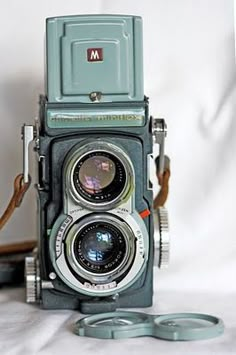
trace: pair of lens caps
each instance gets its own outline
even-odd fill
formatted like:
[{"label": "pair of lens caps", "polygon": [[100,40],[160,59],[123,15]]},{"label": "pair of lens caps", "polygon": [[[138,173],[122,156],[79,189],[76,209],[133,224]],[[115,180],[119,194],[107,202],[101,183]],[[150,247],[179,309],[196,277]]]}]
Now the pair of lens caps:
[{"label": "pair of lens caps", "polygon": [[224,333],[224,325],[221,319],[207,314],[191,313],[181,313],[162,315],[152,315],[139,312],[118,311],[116,312],[111,312],[94,315],[83,318],[76,322],[74,329],[74,331],[77,335],[103,339],[119,339],[145,336],[149,336],[165,340],[180,341],[187,341],[214,338]]}]

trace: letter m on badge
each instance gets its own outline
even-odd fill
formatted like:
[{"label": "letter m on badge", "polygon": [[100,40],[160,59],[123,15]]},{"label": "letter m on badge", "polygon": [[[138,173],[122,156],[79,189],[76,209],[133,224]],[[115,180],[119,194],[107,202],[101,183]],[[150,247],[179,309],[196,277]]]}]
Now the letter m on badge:
[{"label": "letter m on badge", "polygon": [[87,51],[87,60],[90,62],[96,62],[103,61],[103,48],[88,48]]}]

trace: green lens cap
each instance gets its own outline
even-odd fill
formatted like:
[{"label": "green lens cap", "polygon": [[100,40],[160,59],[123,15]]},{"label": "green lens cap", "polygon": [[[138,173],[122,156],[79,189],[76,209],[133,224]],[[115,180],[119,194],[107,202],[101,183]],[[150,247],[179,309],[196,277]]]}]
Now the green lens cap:
[{"label": "green lens cap", "polygon": [[143,336],[150,336],[166,340],[181,341],[206,339],[215,337],[221,335],[224,330],[223,320],[210,315],[193,313],[182,313],[163,315],[151,315],[143,313],[122,311],[124,312],[109,312],[86,317],[76,322],[74,331],[77,335],[105,339],[114,339],[129,338]]},{"label": "green lens cap", "polygon": [[216,337],[224,333],[224,325],[222,320],[216,317],[209,315],[205,314],[191,313],[178,313],[176,314],[165,315],[154,317],[155,331],[154,337],[155,336],[162,339],[178,341],[179,340],[183,341],[194,340],[206,339]]}]

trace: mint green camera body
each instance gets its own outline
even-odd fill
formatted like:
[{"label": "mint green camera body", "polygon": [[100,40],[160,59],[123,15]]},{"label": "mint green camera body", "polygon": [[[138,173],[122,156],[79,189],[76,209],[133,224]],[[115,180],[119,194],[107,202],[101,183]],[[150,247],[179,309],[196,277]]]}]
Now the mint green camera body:
[{"label": "mint green camera body", "polygon": [[76,102],[91,103],[89,94],[93,92],[98,92],[102,93],[100,102],[119,102],[142,101],[144,97],[143,86],[142,22],[141,17],[110,15],[100,15],[86,16],[76,16],[53,18],[47,20],[47,90],[48,101],[52,103],[61,103]]},{"label": "mint green camera body", "polygon": [[[46,93],[40,97],[40,117],[38,153],[39,157],[39,263],[41,286],[39,300],[44,308],[68,308],[77,309],[85,313],[95,313],[114,310],[119,307],[139,307],[152,305],[153,275],[153,224],[151,212],[153,199],[149,176],[148,163],[152,150],[152,131],[148,109],[148,99],[144,97],[143,86],[142,24],[141,17],[114,15],[84,15],[52,18],[47,19],[46,45]],[[108,170],[108,164],[116,164],[115,180],[119,171],[123,171],[116,183],[117,190],[113,189],[114,200],[111,193],[103,195],[99,192],[92,193],[77,186],[79,178],[75,179],[74,175],[81,165],[84,158],[87,163],[98,163]],[[90,223],[100,225],[104,222],[113,232],[105,233],[103,228],[97,235],[112,239],[109,251],[105,252],[93,250],[85,243],[79,254],[76,248],[80,233]],[[92,262],[88,257],[100,254],[102,258],[109,254],[110,260],[105,266],[105,260]],[[110,235],[118,232],[117,240]],[[112,181],[108,188],[113,188]],[[117,244],[118,238],[122,246]],[[124,183],[124,188],[119,187]]]}]

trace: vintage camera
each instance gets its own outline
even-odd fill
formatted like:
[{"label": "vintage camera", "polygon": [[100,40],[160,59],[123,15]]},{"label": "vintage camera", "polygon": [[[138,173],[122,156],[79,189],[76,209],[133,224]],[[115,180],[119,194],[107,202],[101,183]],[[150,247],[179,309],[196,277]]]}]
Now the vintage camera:
[{"label": "vintage camera", "polygon": [[[142,19],[136,16],[104,15],[83,15],[49,18],[46,22],[46,94],[40,96],[39,119],[34,126],[23,126],[24,150],[24,179],[28,180],[28,148],[30,141],[34,140],[38,161],[38,205],[39,227],[37,252],[31,257],[26,258],[26,274],[27,302],[40,302],[46,309],[63,308],[77,309],[84,313],[95,313],[114,310],[119,307],[143,307],[152,305],[153,281],[154,249],[156,250],[156,264],[165,261],[163,243],[158,237],[154,244],[152,205],[153,197],[150,170],[154,137],[160,148],[159,167],[161,174],[164,158],[164,140],[166,131],[164,119],[153,119],[149,117],[148,102],[143,91],[142,30]],[[166,219],[164,210],[159,210],[160,232],[165,233]]]}]

